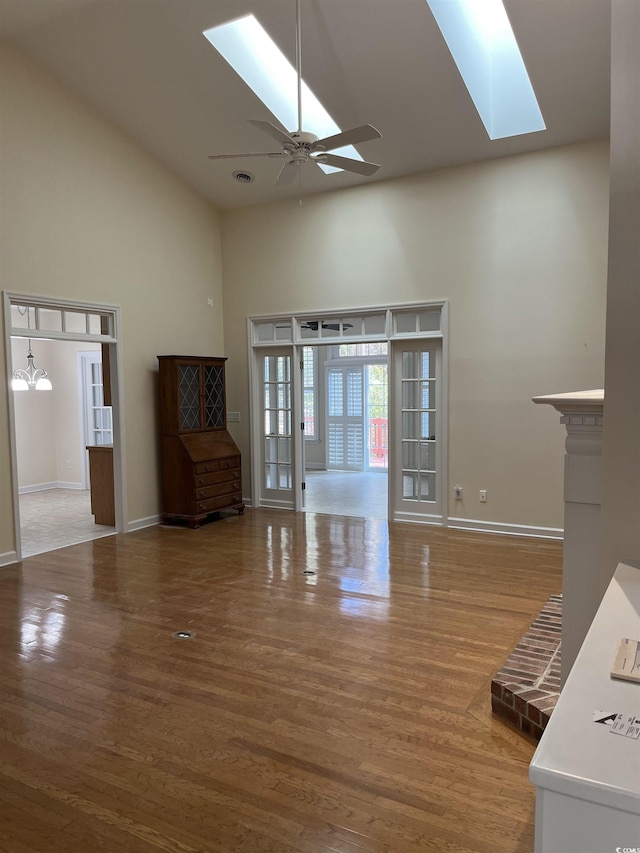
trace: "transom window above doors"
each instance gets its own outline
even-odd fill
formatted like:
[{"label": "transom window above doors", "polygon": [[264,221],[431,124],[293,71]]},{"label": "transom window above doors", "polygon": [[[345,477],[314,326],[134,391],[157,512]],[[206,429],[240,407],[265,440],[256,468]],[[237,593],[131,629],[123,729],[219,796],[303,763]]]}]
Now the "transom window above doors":
[{"label": "transom window above doors", "polygon": [[39,298],[27,298],[7,293],[10,304],[9,316],[12,336],[33,337],[45,337],[54,339],[85,340],[108,342],[114,341],[116,336],[115,321],[115,311],[111,308],[88,310],[80,306],[61,302],[51,303]]},{"label": "transom window above doors", "polygon": [[271,346],[284,343],[305,344],[336,343],[343,340],[350,342],[373,342],[418,337],[442,337],[445,331],[446,315],[446,302],[434,302],[352,310],[337,313],[307,312],[290,315],[249,318],[249,340],[251,346]]}]

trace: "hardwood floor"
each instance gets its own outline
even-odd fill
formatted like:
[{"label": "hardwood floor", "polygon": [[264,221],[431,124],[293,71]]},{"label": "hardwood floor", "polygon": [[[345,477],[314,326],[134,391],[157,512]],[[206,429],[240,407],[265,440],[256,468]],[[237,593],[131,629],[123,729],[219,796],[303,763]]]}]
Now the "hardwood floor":
[{"label": "hardwood floor", "polygon": [[[11,853],[158,852],[241,853],[406,853],[431,850],[440,853],[530,853],[533,848],[534,793],[526,775],[535,744],[490,715],[489,681],[551,592],[560,591],[561,543],[485,535],[379,521],[259,509],[221,519],[199,529],[157,528],[104,538],[29,558],[0,574],[0,852]],[[178,630],[196,631],[193,639],[173,639]]]}]

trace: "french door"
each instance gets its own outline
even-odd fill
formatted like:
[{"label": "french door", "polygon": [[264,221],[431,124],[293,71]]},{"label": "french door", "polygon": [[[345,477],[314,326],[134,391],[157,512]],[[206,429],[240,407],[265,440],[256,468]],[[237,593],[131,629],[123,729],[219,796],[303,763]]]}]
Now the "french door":
[{"label": "french door", "polygon": [[272,349],[258,353],[257,368],[260,373],[261,428],[260,451],[260,505],[293,509],[295,505],[293,429],[293,397],[292,366],[293,354],[290,348],[278,350]]},{"label": "french door", "polygon": [[434,522],[443,520],[443,470],[441,401],[442,393],[440,380],[442,347],[439,341],[408,341],[395,343],[392,348],[394,371],[394,403],[391,409],[395,412],[394,425],[394,517],[398,520]]}]

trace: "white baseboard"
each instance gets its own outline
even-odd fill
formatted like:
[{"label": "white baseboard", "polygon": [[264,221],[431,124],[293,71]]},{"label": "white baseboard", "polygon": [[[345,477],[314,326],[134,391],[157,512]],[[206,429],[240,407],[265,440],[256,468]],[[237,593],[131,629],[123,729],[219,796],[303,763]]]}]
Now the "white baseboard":
[{"label": "white baseboard", "polygon": [[6,567],[16,563],[17,561],[17,551],[11,551],[0,554],[0,568]]},{"label": "white baseboard", "polygon": [[43,483],[24,486],[19,487],[19,495],[55,489],[84,490],[81,483],[58,481],[52,481],[54,482]]},{"label": "white baseboard", "polygon": [[404,511],[398,511],[393,514],[392,522],[412,523],[442,527],[444,522],[442,515],[413,513]]},{"label": "white baseboard", "polygon": [[52,489],[57,488],[57,482],[48,482],[50,483],[45,483],[23,486],[19,487],[19,495],[24,494],[48,490]]},{"label": "white baseboard", "polygon": [[161,515],[155,515],[144,518],[138,519],[128,522],[126,532],[128,533],[158,525],[161,523]]},{"label": "white baseboard", "polygon": [[[268,508],[282,510],[287,510],[291,511],[295,508],[287,503],[281,502],[274,500],[264,501],[260,504],[261,508]],[[245,507],[247,504],[245,501]]]},{"label": "white baseboard", "polygon": [[448,520],[448,527],[459,529],[516,536],[563,540],[565,531],[561,528],[554,528],[529,525],[522,525],[507,523],[451,517]]}]

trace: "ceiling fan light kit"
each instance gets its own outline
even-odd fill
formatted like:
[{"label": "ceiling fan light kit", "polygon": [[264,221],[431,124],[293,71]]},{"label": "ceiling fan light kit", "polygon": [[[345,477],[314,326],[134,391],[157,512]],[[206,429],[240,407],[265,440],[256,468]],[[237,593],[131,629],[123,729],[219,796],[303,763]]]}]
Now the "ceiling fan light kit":
[{"label": "ceiling fan light kit", "polygon": [[298,127],[296,131],[288,132],[267,121],[249,119],[249,123],[266,133],[281,144],[280,152],[255,152],[208,155],[208,159],[214,160],[247,157],[271,157],[286,159],[276,181],[277,186],[289,185],[300,172],[300,167],[308,162],[365,176],[371,176],[380,168],[378,164],[330,153],[335,150],[381,138],[381,133],[373,126],[366,124],[319,139],[317,135],[302,129],[302,81],[300,1],[296,0],[296,48],[297,70],[297,107]]}]

